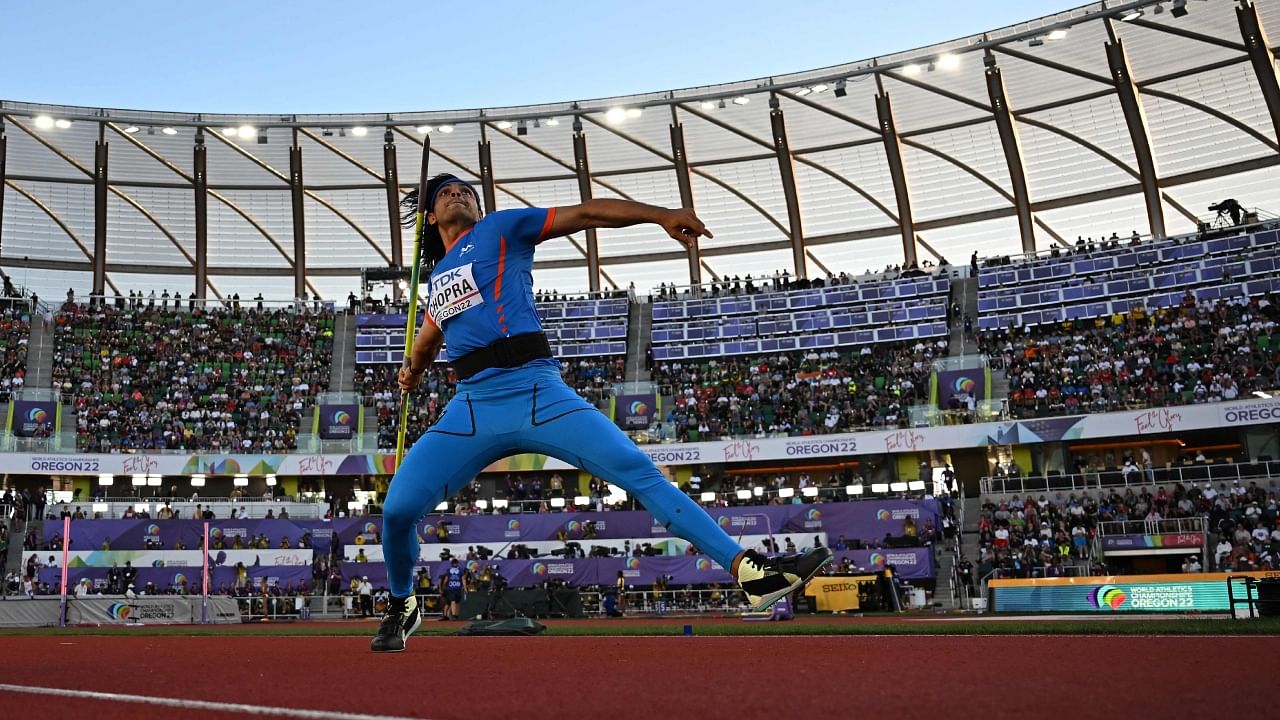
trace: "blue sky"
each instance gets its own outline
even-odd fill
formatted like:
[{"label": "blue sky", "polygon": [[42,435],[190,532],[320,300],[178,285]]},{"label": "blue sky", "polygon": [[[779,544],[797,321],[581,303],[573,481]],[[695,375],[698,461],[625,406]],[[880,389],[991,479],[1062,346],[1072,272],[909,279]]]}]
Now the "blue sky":
[{"label": "blue sky", "polygon": [[795,0],[780,2],[701,0],[632,2],[553,0],[391,3],[378,0],[288,2],[284,0],[181,0],[49,1],[11,0],[0,4],[0,99],[123,108],[203,112],[254,113],[391,112],[555,102],[720,83],[850,62],[972,34],[1075,7],[1073,0],[922,0],[887,2],[860,0]]}]

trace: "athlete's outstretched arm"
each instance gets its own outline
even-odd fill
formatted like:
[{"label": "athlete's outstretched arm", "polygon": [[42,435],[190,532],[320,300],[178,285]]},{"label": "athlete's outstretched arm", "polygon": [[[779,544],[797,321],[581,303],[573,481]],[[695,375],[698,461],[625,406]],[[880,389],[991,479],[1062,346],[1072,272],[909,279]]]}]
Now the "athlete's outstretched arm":
[{"label": "athlete's outstretched arm", "polygon": [[670,209],[626,200],[612,199],[592,199],[577,205],[556,208],[553,223],[546,237],[558,237],[593,228],[619,228],[645,223],[659,224],[673,238],[686,244],[701,236],[714,237],[691,208]]},{"label": "athlete's outstretched arm", "polygon": [[443,344],[444,338],[442,332],[424,312],[424,320],[420,331],[415,335],[413,347],[410,355],[405,358],[398,374],[398,384],[402,390],[408,391],[420,384],[425,372],[434,361]]}]

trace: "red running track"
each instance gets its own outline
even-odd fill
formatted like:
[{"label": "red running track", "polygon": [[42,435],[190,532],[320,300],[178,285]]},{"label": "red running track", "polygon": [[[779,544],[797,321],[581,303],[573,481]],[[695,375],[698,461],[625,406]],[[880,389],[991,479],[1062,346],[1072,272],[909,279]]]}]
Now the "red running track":
[{"label": "red running track", "polygon": [[[263,706],[454,720],[478,718],[644,720],[727,718],[733,720],[914,717],[940,716],[1042,720],[1046,718],[1201,717],[1269,717],[1276,707],[1280,637],[1222,637],[904,636],[412,638],[405,654],[371,655],[366,638],[353,637],[139,637],[43,636],[0,639],[0,684],[62,688]],[[244,715],[105,701],[47,697],[0,691],[0,708],[31,710],[11,716],[79,719],[240,717]]]}]

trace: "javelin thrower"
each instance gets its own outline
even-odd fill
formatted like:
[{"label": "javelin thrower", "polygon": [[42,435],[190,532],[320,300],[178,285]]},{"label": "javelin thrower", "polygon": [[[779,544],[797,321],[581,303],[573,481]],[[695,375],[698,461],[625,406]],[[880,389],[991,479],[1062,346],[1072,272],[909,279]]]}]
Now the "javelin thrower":
[{"label": "javelin thrower", "polygon": [[533,255],[539,243],[593,228],[617,228],[652,222],[683,244],[711,234],[691,209],[669,209],[624,200],[594,199],[575,206],[504,210],[482,218],[476,189],[456,176],[445,174],[434,176],[418,194],[410,194],[402,204],[424,210],[421,249],[427,269],[425,317],[397,377],[405,393],[416,387],[446,340],[458,388],[439,420],[417,440],[396,472],[384,503],[383,549],[392,599],[371,648],[376,652],[399,652],[422,620],[412,586],[412,570],[419,553],[415,524],[429,510],[458,491],[488,464],[512,454],[531,452],[556,457],[616,485],[635,496],[671,533],[696,545],[733,574],[756,610],[763,610],[801,586],[832,559],[825,546],[806,553],[770,558],[740,547],[698,504],[668,482],[649,458],[623,432],[564,383],[536,311],[532,283]]}]

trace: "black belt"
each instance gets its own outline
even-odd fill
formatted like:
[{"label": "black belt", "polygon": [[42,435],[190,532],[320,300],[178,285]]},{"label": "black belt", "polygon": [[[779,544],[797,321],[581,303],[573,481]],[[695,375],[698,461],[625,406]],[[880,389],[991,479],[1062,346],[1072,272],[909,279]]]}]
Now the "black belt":
[{"label": "black belt", "polygon": [[552,357],[550,346],[544,333],[536,332],[504,338],[484,347],[452,360],[452,365],[459,380],[465,380],[484,370],[491,368],[510,368],[517,367],[536,359]]}]

